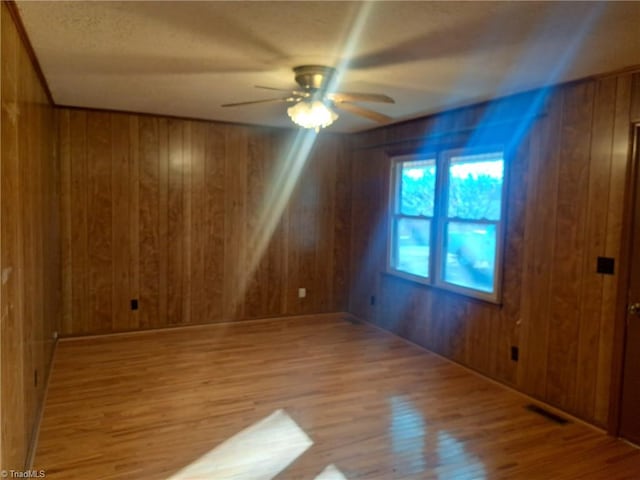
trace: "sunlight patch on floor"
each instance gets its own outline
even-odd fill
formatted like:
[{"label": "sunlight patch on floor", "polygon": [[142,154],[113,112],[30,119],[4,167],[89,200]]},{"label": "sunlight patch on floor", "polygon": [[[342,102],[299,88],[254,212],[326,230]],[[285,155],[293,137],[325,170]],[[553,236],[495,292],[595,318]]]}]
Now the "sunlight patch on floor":
[{"label": "sunlight patch on floor", "polygon": [[316,476],[314,480],[348,480],[334,465],[329,465],[317,476]]},{"label": "sunlight patch on floor", "polygon": [[[243,480],[270,480],[285,469],[314,443],[289,415],[281,409],[233,436],[166,480],[203,480],[208,479]],[[325,480],[345,478],[343,477],[321,477]]]}]

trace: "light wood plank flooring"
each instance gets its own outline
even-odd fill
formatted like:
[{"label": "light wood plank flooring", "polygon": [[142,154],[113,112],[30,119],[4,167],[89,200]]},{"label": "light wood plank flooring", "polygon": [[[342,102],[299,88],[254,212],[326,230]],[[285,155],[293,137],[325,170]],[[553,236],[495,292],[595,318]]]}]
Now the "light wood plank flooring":
[{"label": "light wood plank flooring", "polygon": [[[256,431],[262,431],[239,456],[241,461],[258,463],[244,467],[243,479],[294,479],[335,478],[372,479],[640,479],[640,451],[578,422],[559,425],[525,409],[527,399],[403,340],[365,324],[353,324],[338,317],[322,316],[296,319],[240,323],[61,341],[55,358],[34,467],[46,469],[48,480],[178,479],[236,478],[230,473],[180,475],[184,468],[220,456],[233,449],[227,439],[245,440]],[[270,474],[266,466],[278,453],[269,453],[283,434],[283,425],[304,432],[310,441],[283,453],[292,457]],[[281,425],[264,437],[266,425]]]}]

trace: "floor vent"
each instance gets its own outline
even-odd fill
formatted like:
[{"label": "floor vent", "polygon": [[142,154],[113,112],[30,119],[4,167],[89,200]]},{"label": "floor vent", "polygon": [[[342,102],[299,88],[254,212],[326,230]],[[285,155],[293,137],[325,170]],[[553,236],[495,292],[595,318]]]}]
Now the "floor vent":
[{"label": "floor vent", "polygon": [[569,423],[568,420],[545,409],[539,406],[532,404],[530,404],[525,407],[528,410],[538,414],[558,424],[563,425]]}]

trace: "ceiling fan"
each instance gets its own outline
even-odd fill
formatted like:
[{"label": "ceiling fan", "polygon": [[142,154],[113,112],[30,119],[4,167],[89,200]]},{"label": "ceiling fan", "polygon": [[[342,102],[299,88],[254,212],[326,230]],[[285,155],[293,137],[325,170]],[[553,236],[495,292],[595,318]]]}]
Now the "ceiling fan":
[{"label": "ceiling fan", "polygon": [[320,65],[301,65],[293,68],[295,80],[301,88],[292,91],[288,90],[263,86],[256,86],[256,88],[288,92],[287,96],[276,98],[225,104],[221,107],[233,107],[253,104],[281,102],[294,104],[286,110],[292,121],[305,128],[313,128],[317,131],[322,127],[327,127],[339,117],[334,108],[343,110],[353,114],[361,116],[379,123],[386,123],[390,121],[391,117],[355,104],[357,102],[395,103],[393,99],[386,95],[380,94],[335,92],[331,91],[331,81],[336,72],[334,68]]}]

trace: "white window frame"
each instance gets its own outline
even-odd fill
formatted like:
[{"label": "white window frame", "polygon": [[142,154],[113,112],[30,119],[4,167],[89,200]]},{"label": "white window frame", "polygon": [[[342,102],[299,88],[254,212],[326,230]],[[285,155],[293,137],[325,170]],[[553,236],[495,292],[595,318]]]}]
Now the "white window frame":
[{"label": "white window frame", "polygon": [[[509,164],[507,149],[502,145],[491,144],[487,146],[467,148],[441,148],[420,153],[396,155],[391,156],[391,163],[389,198],[388,206],[389,222],[386,265],[388,273],[435,288],[446,290],[475,299],[497,304],[501,302],[505,228],[506,222],[506,204]],[[499,221],[449,218],[448,211],[449,170],[452,157],[468,156],[501,151],[504,164],[500,216]],[[444,280],[444,262],[446,258],[446,225],[451,222],[496,225],[496,245],[493,292],[487,292],[450,283]],[[436,159],[436,178],[433,217],[404,215],[399,213],[400,207],[400,165],[406,162]],[[396,252],[395,244],[397,240],[396,227],[399,218],[422,218],[430,221],[430,239],[428,277],[424,277],[395,269],[393,256]]]},{"label": "white window frame", "polygon": [[[434,242],[435,236],[434,226],[438,212],[437,197],[438,179],[439,174],[437,152],[430,153],[425,153],[393,156],[392,160],[391,171],[391,187],[389,207],[389,227],[387,259],[387,271],[392,272],[398,276],[429,285],[434,273],[432,257],[432,246]],[[434,194],[435,203],[432,217],[420,215],[408,215],[400,213],[400,192],[398,180],[399,165],[408,162],[422,161],[425,160],[434,160],[436,167],[436,182]],[[395,243],[397,239],[396,231],[397,227],[397,221],[400,218],[430,220],[430,238],[428,276],[424,277],[401,270],[397,270],[394,266],[394,257],[396,253]]]}]

